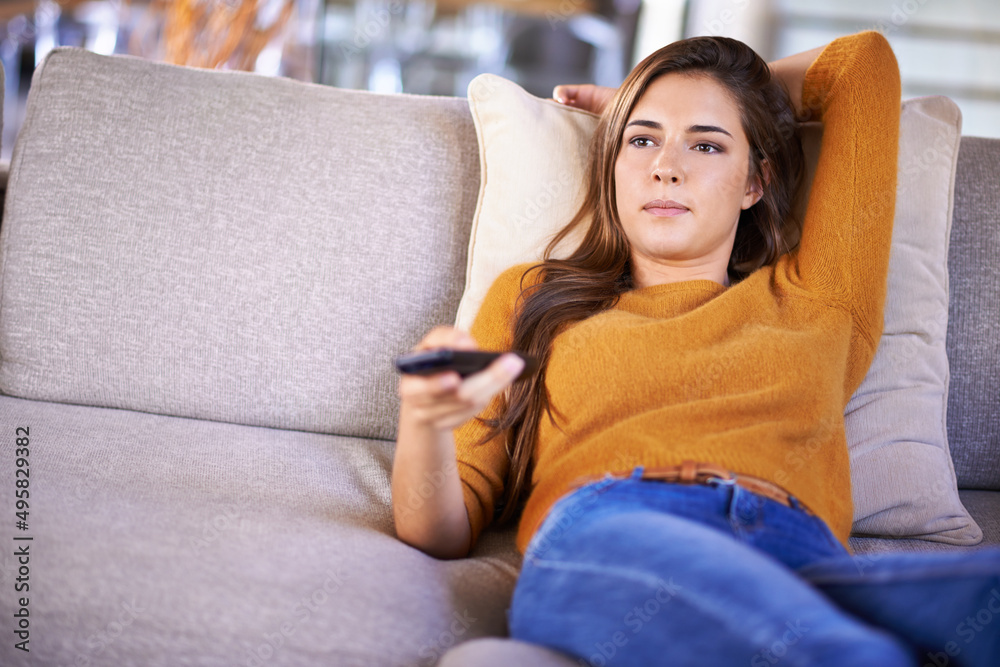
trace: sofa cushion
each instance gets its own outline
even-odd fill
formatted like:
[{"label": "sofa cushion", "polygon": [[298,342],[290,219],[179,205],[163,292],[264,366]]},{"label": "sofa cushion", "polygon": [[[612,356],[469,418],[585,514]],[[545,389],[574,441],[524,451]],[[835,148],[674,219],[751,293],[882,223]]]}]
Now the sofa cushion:
[{"label": "sofa cushion", "polygon": [[949,372],[946,344],[949,288],[948,245],[952,221],[955,167],[960,139],[961,115],[958,106],[946,97],[932,96],[904,101],[901,114],[898,179],[895,216],[882,335],[872,365],[845,409],[845,424],[851,459],[854,506],[854,534],[916,538],[962,545],[977,544],[983,535],[960,501],[946,427]]},{"label": "sofa cushion", "polygon": [[948,432],[960,488],[1000,489],[1000,337],[1000,273],[997,269],[1000,245],[1000,139],[963,137],[958,157],[953,225],[949,253],[951,279],[947,347],[951,370],[951,380],[948,399]]},{"label": "sofa cushion", "polygon": [[[982,534],[959,500],[944,424],[948,371],[945,341],[948,295],[946,258],[955,157],[960,134],[960,116],[957,106],[945,97],[931,97],[905,101],[901,113],[900,180],[885,318],[885,332],[870,371],[844,413],[851,460],[854,501],[854,531],[865,534],[911,536],[957,544],[975,544]],[[482,183],[470,243],[466,290],[458,312],[457,325],[469,327],[484,294],[498,273],[515,264],[539,260],[547,241],[575,215],[583,196],[587,146],[598,119],[594,115],[531,96],[515,84],[493,75],[480,75],[469,86],[469,99],[480,143]],[[807,188],[818,156],[821,126],[811,123],[802,136],[809,169]],[[926,158],[925,139],[935,137],[934,159]]]},{"label": "sofa cushion", "polygon": [[15,148],[0,241],[0,392],[27,398],[119,408],[263,426],[393,439],[398,407],[393,357],[411,347],[431,326],[452,320],[460,297],[470,225],[478,186],[478,153],[466,100],[350,91],[245,73],[196,70],[121,56],[107,57],[76,49],[56,49],[35,72],[23,129]]},{"label": "sofa cushion", "polygon": [[[599,119],[595,114],[532,96],[516,84],[500,77],[488,74],[476,77],[469,85],[469,98],[480,150],[480,185],[469,245],[465,288],[456,318],[457,327],[469,329],[493,280],[506,269],[519,263],[540,260],[544,249],[556,231],[569,222],[585,195],[585,171],[589,143]],[[567,238],[560,249],[568,249],[579,243],[579,234]]]},{"label": "sofa cushion", "polygon": [[[30,568],[30,655],[22,656],[7,639],[0,644],[1,665],[250,665],[431,666],[451,645],[470,638],[505,634],[508,604],[520,563],[512,529],[486,531],[469,559],[437,560],[399,541],[394,534],[390,503],[391,442],[386,442],[0,397],[0,424],[30,428],[30,530],[19,534],[32,536]],[[0,584],[12,588],[18,566],[11,547],[0,552]],[[0,477],[14,480],[14,455],[0,458]],[[14,595],[0,595],[0,616],[14,618]],[[0,508],[13,516],[14,493],[4,493]]]},{"label": "sofa cushion", "polygon": [[[978,544],[958,546],[946,543],[918,539],[853,536],[849,540],[856,557],[864,557],[872,554],[894,552],[944,552],[959,549],[975,550],[1000,548],[1000,492],[985,490],[961,490],[959,493],[961,501],[973,519],[982,530],[983,538]],[[868,562],[862,559],[861,563]]]}]

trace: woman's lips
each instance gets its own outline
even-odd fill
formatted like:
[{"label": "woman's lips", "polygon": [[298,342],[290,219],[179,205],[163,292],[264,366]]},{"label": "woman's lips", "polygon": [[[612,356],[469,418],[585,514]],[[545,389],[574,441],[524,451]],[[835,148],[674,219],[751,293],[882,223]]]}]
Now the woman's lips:
[{"label": "woman's lips", "polygon": [[657,199],[649,202],[644,206],[644,210],[648,211],[653,215],[661,217],[674,217],[689,212],[689,209],[682,204],[673,200],[661,200]]},{"label": "woman's lips", "polygon": [[655,216],[662,217],[672,217],[681,215],[689,212],[689,209],[677,207],[648,207],[644,210]]}]

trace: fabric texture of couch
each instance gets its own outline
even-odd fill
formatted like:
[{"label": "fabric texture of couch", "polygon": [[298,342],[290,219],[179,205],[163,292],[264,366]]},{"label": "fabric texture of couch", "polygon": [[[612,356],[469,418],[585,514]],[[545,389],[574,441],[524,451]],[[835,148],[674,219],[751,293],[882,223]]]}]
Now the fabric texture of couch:
[{"label": "fabric texture of couch", "polygon": [[[436,324],[454,321],[462,293],[481,175],[476,130],[466,100],[349,91],[240,73],[205,71],[57,48],[35,72],[25,124],[14,148],[0,226],[0,422],[5,430],[0,468],[8,546],[0,550],[1,665],[434,665],[445,665],[575,664],[551,652],[505,640],[507,607],[520,564],[512,527],[488,529],[468,559],[438,561],[398,541],[393,532],[389,481],[398,409],[392,360]],[[1000,543],[1000,345],[1000,278],[994,265],[1000,254],[1000,141],[965,137],[959,150],[950,249],[948,436],[962,502],[985,534],[981,545],[970,547],[918,540],[851,538],[861,557],[877,558],[882,551],[975,549]],[[28,611],[31,653],[15,649],[15,615],[23,607],[11,592],[20,574],[13,545],[30,544]],[[30,469],[28,528],[14,529],[17,467]],[[15,428],[29,429],[30,453],[20,465],[15,454]]]}]

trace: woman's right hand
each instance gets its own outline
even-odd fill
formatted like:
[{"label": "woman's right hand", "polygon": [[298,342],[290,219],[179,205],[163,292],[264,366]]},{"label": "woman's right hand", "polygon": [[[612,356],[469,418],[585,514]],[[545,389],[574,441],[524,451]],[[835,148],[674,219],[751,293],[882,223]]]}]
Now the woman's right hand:
[{"label": "woman's right hand", "polygon": [[[400,377],[399,392],[401,399],[401,412],[416,425],[438,431],[450,430],[477,416],[489,403],[495,395],[509,386],[520,373],[524,364],[523,360],[515,354],[505,354],[497,359],[486,369],[463,380],[457,372],[451,371],[428,376],[404,375]],[[468,333],[450,326],[442,326],[432,329],[413,350],[417,351],[438,348],[451,348],[465,350],[477,350],[478,346]]]},{"label": "woman's right hand", "polygon": [[600,115],[616,93],[616,89],[592,84],[571,84],[567,85],[557,85],[553,90],[553,97],[557,102],[594,113]]}]

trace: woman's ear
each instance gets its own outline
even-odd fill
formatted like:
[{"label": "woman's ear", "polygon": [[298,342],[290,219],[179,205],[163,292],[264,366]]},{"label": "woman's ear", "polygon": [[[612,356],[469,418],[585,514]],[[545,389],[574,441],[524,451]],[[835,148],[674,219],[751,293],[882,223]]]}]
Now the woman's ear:
[{"label": "woman's ear", "polygon": [[765,158],[760,164],[759,172],[748,180],[748,185],[741,208],[745,210],[757,203],[763,196],[765,187],[771,183],[771,170],[769,164]]}]

